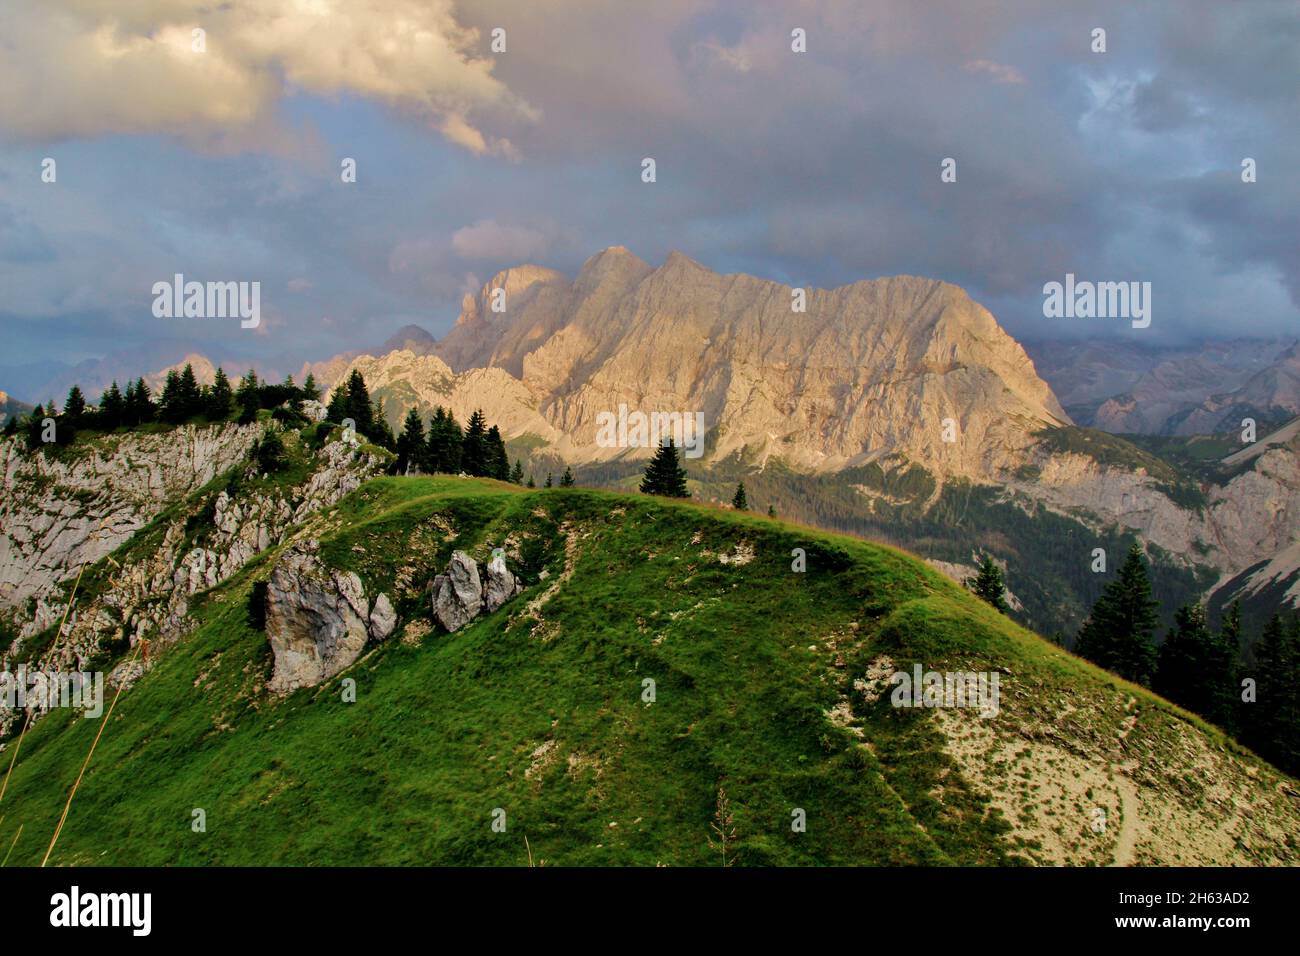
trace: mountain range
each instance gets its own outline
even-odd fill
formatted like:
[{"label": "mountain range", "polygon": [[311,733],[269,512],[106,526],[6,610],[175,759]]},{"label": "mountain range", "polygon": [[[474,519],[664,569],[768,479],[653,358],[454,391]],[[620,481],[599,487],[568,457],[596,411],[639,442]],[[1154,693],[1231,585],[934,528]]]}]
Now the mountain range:
[{"label": "mountain range", "polygon": [[1300,341],[1227,339],[1183,347],[1157,348],[1120,340],[1103,344],[1044,341],[1025,344],[1040,374],[1049,382],[1077,423],[1120,434],[1161,434],[1182,436],[1239,430],[1241,414],[1262,415],[1267,422],[1280,423],[1300,413]]},{"label": "mountain range", "polygon": [[[1171,615],[1173,606],[1197,594],[1244,597],[1253,622],[1282,600],[1300,603],[1300,476],[1294,439],[1269,440],[1270,433],[1300,411],[1296,345],[1242,340],[1176,350],[1035,344],[1028,352],[958,286],[908,275],[864,281],[829,290],[799,290],[743,274],[721,275],[676,252],[655,268],[620,246],[591,256],[573,278],[537,265],[503,269],[465,299],[454,327],[439,340],[417,325],[404,327],[375,349],[301,365],[326,389],[359,370],[395,429],[409,410],[448,406],[462,423],[480,407],[537,480],[572,465],[584,482],[631,488],[652,448],[598,442],[601,421],[620,412],[701,414],[706,430],[703,458],[688,463],[699,496],[725,502],[739,479],[794,519],[894,541],[961,577],[989,550],[1008,564],[1008,579],[1030,622],[1048,633],[1073,633],[1096,594],[1096,575],[1084,572],[1095,547],[1118,549],[1138,538],[1150,552]],[[1260,454],[1241,458],[1240,417],[1257,416]],[[200,381],[210,378],[211,362],[191,354]]]}]

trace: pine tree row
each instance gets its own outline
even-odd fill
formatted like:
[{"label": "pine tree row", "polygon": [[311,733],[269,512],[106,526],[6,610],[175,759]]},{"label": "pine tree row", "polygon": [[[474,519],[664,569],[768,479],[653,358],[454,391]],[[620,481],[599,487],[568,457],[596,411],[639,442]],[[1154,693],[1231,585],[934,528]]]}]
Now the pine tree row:
[{"label": "pine tree row", "polygon": [[53,444],[70,445],[81,432],[110,432],[120,429],[130,430],[155,423],[172,424],[224,422],[233,417],[244,423],[255,421],[258,409],[277,409],[285,405],[297,416],[303,401],[319,399],[319,391],[310,373],[303,386],[297,386],[290,375],[279,385],[261,382],[251,369],[234,389],[223,369],[217,367],[212,385],[199,385],[191,364],[187,363],[182,370],[169,370],[157,401],[142,376],[128,383],[124,393],[115,380],[103,393],[97,406],[89,406],[79,385],[71,386],[61,413],[51,401],[48,406],[37,405],[23,421],[12,415],[5,424],[3,435],[11,436],[22,431],[30,448],[41,446],[50,432],[45,419],[53,419]]}]

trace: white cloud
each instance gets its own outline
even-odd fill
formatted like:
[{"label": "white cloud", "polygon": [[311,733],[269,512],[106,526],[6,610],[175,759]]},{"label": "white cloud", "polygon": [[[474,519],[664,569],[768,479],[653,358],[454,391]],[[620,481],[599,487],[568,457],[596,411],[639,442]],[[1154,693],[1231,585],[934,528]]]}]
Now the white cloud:
[{"label": "white cloud", "polygon": [[[473,152],[515,156],[511,142],[488,134],[469,121],[476,114],[509,122],[534,122],[539,114],[493,75],[494,62],[478,31],[458,26],[449,0],[240,0],[206,9],[180,0],[142,0],[126,6],[89,0],[7,0],[0,8],[0,34],[7,42],[0,60],[0,128],[23,137],[46,139],[125,133],[164,133],[203,143],[218,138],[257,143],[282,98],[298,91],[322,96],[351,95],[372,99],[416,117]],[[193,50],[193,30],[204,30],[204,51]]]}]

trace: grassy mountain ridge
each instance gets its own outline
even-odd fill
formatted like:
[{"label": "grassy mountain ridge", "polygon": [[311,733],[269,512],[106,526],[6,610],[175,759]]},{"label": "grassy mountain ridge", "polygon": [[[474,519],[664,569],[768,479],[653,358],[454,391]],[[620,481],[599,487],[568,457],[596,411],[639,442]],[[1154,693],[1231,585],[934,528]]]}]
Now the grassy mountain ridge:
[{"label": "grassy mountain ridge", "polygon": [[[327,564],[357,572],[371,595],[383,590],[395,598],[398,633],[330,681],[279,700],[264,691],[272,660],[259,617],[259,594],[283,545],[257,556],[229,581],[193,599],[196,627],[120,697],[51,859],[54,864],[354,863],[549,864],[719,864],[724,858],[712,829],[722,798],[736,835],[724,855],[739,864],[978,864],[1052,862],[1296,862],[1300,834],[1293,784],[1202,721],[1057,649],[987,607],[915,559],[892,548],[721,509],[589,490],[526,491],[499,482],[438,477],[373,479],[305,526]],[[37,723],[25,742],[1,809],[0,844],[25,827],[9,863],[38,864],[98,725],[60,712]],[[503,608],[451,636],[430,628],[427,584],[455,548],[481,559],[498,546],[531,586]],[[916,663],[933,670],[999,671],[1002,711],[986,721],[970,711],[894,708],[878,676]],[[342,700],[343,680],[356,680],[356,703]],[[806,553],[807,572],[790,569],[796,547]],[[195,809],[206,812],[206,833],[190,828]],[[806,812],[807,832],[791,830],[795,810]],[[497,808],[506,811],[505,833],[490,827]],[[643,701],[646,678],[654,680],[654,703]]]},{"label": "grassy mountain ridge", "polygon": [[[1122,554],[1140,537],[1133,531],[1089,513],[1059,514],[1026,494],[999,487],[949,479],[940,487],[923,467],[908,463],[882,468],[879,462],[829,475],[801,473],[772,460],[760,471],[734,459],[704,466],[687,461],[691,492],[704,500],[729,501],[738,481],[744,481],[752,508],[762,513],[770,503],[781,517],[890,544],[925,558],[970,565],[979,562],[974,556],[986,551],[1007,562],[1007,584],[1025,605],[1017,620],[1060,642],[1072,641],[1110,576],[1091,572],[1091,549],[1102,546],[1110,554]],[[1196,599],[1215,582],[1208,568],[1192,566],[1154,545],[1147,546],[1155,592],[1161,601],[1161,633],[1170,626],[1178,606]],[[636,463],[618,462],[577,468],[580,483],[636,490],[643,470]]]}]

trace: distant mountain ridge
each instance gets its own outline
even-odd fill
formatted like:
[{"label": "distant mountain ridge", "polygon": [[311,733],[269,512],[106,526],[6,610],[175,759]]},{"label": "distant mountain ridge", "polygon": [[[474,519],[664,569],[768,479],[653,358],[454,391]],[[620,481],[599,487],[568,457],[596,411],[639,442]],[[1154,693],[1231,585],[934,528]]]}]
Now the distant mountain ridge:
[{"label": "distant mountain ridge", "polygon": [[1300,365],[1295,358],[1298,343],[1277,340],[1235,339],[1162,349],[1128,341],[1104,343],[1037,342],[1025,345],[1040,373],[1049,382],[1077,422],[1118,434],[1191,435],[1236,431],[1241,414],[1265,415],[1273,422],[1300,413]]}]

